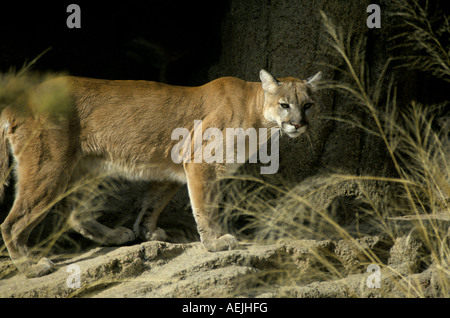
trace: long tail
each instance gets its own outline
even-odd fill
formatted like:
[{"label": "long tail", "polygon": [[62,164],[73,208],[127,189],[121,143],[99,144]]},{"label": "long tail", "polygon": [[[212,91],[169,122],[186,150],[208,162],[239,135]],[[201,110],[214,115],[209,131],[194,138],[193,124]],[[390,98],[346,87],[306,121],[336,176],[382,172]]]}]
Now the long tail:
[{"label": "long tail", "polygon": [[8,185],[9,177],[10,173],[9,164],[9,145],[6,134],[4,117],[1,115],[0,122],[0,202],[2,202],[4,197],[4,187]]}]

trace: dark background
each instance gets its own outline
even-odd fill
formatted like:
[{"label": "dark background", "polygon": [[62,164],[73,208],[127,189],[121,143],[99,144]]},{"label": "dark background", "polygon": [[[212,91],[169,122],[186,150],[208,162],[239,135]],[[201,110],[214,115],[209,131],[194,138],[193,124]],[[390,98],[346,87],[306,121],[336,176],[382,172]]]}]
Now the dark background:
[{"label": "dark background", "polygon": [[[0,73],[13,69],[17,70],[49,48],[52,48],[39,59],[32,69],[38,71],[66,72],[72,75],[111,79],[155,80],[178,85],[200,85],[212,80],[207,71],[219,60],[221,52],[226,52],[229,48],[223,47],[223,37],[229,37],[222,28],[230,8],[230,0],[200,1],[153,0],[149,1],[118,1],[114,2],[98,1],[66,0],[33,2],[27,1],[11,1],[0,3]],[[415,98],[422,102],[438,103],[446,99],[446,83],[415,74],[409,83],[402,83],[406,88],[406,94],[415,93]],[[81,8],[81,29],[69,29],[65,23],[71,13],[67,13],[67,6],[72,3],[77,3]],[[279,24],[279,29],[291,21],[281,16],[271,23]],[[374,42],[368,44],[369,51],[380,51],[379,42],[375,37]],[[356,8],[366,16],[364,1],[353,1]],[[443,6],[431,0],[430,11],[442,10]],[[383,21],[382,30],[386,30],[392,19],[386,16]],[[339,21],[340,24],[364,23],[365,21],[349,20]],[[257,7],[253,6],[246,19],[252,16]],[[292,20],[292,35],[297,32],[295,24]],[[261,8],[267,5],[271,1],[260,1]],[[423,89],[411,88],[418,82]],[[312,36],[325,30],[316,29]],[[304,2],[305,8],[315,5]],[[226,75],[239,76],[235,71]],[[385,5],[381,4],[382,12],[386,12]],[[312,11],[311,19],[319,13]],[[270,70],[270,65],[260,65]],[[265,43],[255,43],[263,47]],[[247,54],[244,47],[242,55]],[[303,38],[297,39],[301,43]],[[374,33],[381,31],[368,31]],[[444,40],[445,44],[450,40]],[[287,76],[293,74],[281,74]]]},{"label": "dark background", "polygon": [[[220,25],[227,1],[164,1],[72,1],[42,2],[18,1],[0,5],[0,71],[4,72],[13,68],[20,69],[25,62],[32,60],[48,48],[52,48],[33,66],[33,70],[46,71],[67,72],[72,75],[112,79],[127,79],[158,80],[172,84],[189,85],[201,84],[208,81],[207,70],[218,57],[220,50]],[[81,9],[81,29],[69,29],[65,23],[70,14],[66,12],[67,6],[72,3],[78,4]]]}]

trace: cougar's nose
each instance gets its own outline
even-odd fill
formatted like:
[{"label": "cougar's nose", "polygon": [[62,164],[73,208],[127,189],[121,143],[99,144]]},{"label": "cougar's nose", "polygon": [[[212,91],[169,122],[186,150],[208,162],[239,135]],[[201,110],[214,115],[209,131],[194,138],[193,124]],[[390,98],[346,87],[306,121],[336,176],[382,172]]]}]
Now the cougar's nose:
[{"label": "cougar's nose", "polygon": [[306,125],[308,124],[304,121],[302,120],[299,122],[291,122],[290,124],[296,128],[294,129],[298,129],[305,125]]}]

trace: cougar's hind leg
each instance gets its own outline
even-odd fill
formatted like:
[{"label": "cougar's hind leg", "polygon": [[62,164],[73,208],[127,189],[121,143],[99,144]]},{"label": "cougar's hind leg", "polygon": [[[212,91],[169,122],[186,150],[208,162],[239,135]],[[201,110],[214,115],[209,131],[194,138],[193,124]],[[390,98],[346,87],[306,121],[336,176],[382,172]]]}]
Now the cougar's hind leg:
[{"label": "cougar's hind leg", "polygon": [[53,205],[57,202],[59,195],[65,191],[69,177],[69,167],[66,165],[59,165],[53,162],[46,164],[31,162],[37,157],[29,155],[21,157],[18,164],[17,171],[17,193],[15,201],[9,214],[1,226],[3,239],[12,260],[20,271],[29,277],[35,277],[45,275],[53,271],[53,264],[48,260],[44,258],[35,265],[32,261],[27,244],[28,239],[31,232],[45,217],[48,213]]},{"label": "cougar's hind leg", "polygon": [[112,229],[104,225],[93,219],[87,219],[79,214],[75,213],[72,213],[70,219],[71,226],[74,230],[90,240],[94,241],[103,245],[121,245],[135,240],[135,235],[133,231],[125,227],[120,226],[115,229]]},{"label": "cougar's hind leg", "polygon": [[10,120],[12,124],[8,128],[7,135],[12,153],[16,162],[16,197],[12,209],[1,226],[3,239],[11,258],[21,272],[30,277],[42,276],[51,272],[54,268],[53,263],[44,257],[36,265],[32,260],[27,243],[30,233],[45,217],[53,205],[62,198],[61,194],[65,191],[77,160],[77,140],[73,136],[77,129],[76,124],[63,116],[46,117],[44,113],[42,117],[24,117],[16,120],[12,114]]},{"label": "cougar's hind leg", "polygon": [[41,200],[38,202],[29,198],[19,195],[16,199],[12,209],[2,225],[2,235],[6,247],[12,260],[18,269],[28,277],[36,277],[45,275],[53,271],[53,267],[51,262],[44,262],[34,265],[28,247],[27,242],[30,234],[34,227],[47,215],[49,208],[46,206],[47,200]]},{"label": "cougar's hind leg", "polygon": [[142,207],[133,228],[135,235],[145,241],[163,241],[167,239],[167,235],[163,229],[157,227],[157,219],[166,206],[180,187],[180,185],[176,183],[172,183],[152,182],[143,200]]}]

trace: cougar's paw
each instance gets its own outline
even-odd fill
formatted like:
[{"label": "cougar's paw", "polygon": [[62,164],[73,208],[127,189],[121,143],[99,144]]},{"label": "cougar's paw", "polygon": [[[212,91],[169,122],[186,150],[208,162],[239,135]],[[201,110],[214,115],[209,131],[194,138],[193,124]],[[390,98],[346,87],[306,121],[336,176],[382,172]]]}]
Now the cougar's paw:
[{"label": "cougar's paw", "polygon": [[213,252],[219,251],[230,250],[238,246],[238,240],[233,236],[229,234],[226,234],[222,236],[221,237],[203,242],[203,243],[208,251]]},{"label": "cougar's paw", "polygon": [[144,240],[149,241],[166,241],[168,236],[164,230],[158,227],[153,231],[149,231],[146,229],[142,229],[141,232]]},{"label": "cougar's paw", "polygon": [[120,226],[113,230],[113,232],[110,238],[111,240],[110,244],[115,244],[119,245],[127,243],[132,241],[136,239],[136,237],[133,231],[125,227]]},{"label": "cougar's paw", "polygon": [[24,273],[28,278],[32,278],[44,276],[49,274],[55,270],[55,266],[53,262],[47,258],[42,258],[37,264],[29,266],[24,272]]}]

